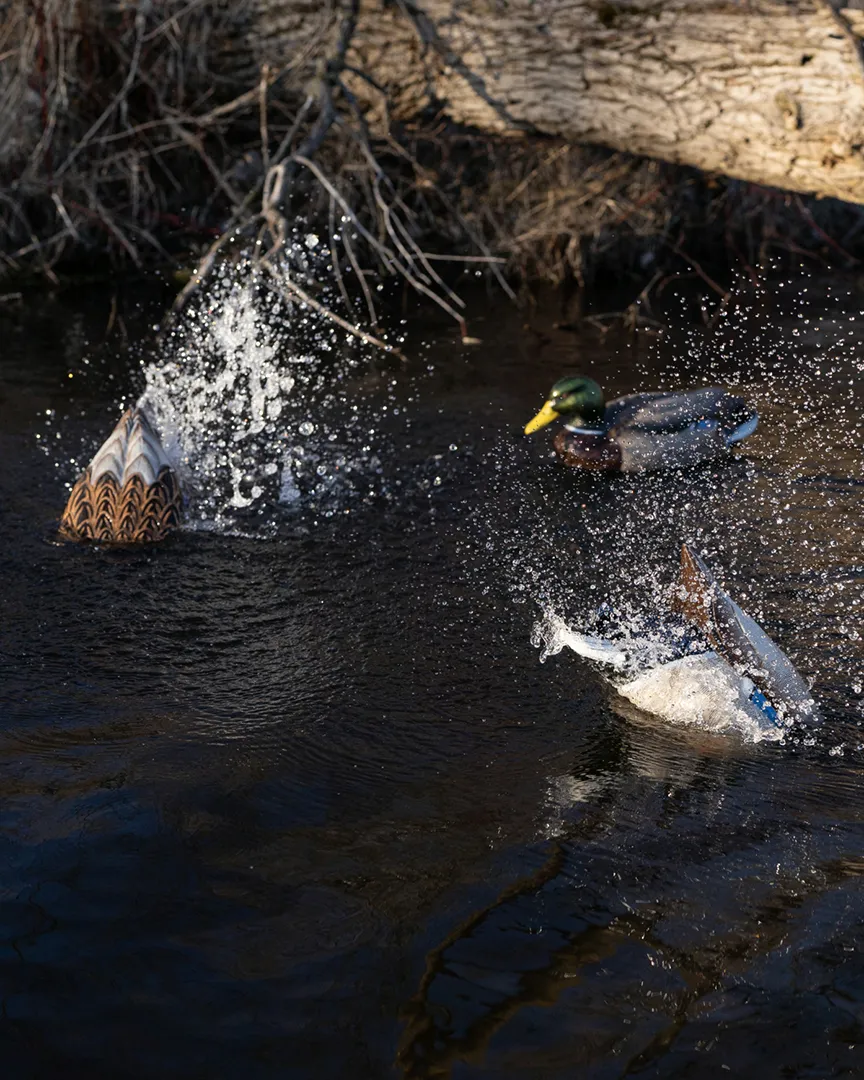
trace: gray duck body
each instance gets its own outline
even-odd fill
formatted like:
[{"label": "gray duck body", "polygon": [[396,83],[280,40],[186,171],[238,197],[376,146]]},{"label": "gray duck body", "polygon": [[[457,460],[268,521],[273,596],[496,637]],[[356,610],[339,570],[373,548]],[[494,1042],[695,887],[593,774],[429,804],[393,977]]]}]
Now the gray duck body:
[{"label": "gray duck body", "polygon": [[650,392],[627,395],[609,402],[605,409],[605,430],[593,430],[572,426],[565,427],[555,438],[556,450],[565,462],[573,466],[631,472],[682,466],[699,461],[711,461],[728,455],[733,445],[753,432],[758,424],[758,413],[742,399],[718,387],[707,387],[692,391]]}]

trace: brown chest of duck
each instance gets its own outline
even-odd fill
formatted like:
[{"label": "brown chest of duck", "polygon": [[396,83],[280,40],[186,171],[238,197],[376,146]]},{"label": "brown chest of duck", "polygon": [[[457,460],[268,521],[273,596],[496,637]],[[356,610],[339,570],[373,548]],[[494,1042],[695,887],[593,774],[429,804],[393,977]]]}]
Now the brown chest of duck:
[{"label": "brown chest of duck", "polygon": [[758,413],[744,399],[716,386],[679,391],[646,392],[627,395],[607,403],[600,387],[594,380],[583,376],[568,376],[556,382],[541,410],[524,428],[528,435],[559,419],[566,422],[554,439],[555,450],[564,463],[574,467],[631,473],[661,468],[680,467],[729,455],[733,446],[754,432],[758,424]]},{"label": "brown chest of duck", "polygon": [[60,523],[60,535],[67,539],[115,545],[134,545],[159,541],[181,523],[183,498],[179,479],[155,431],[143,410],[137,407],[127,410],[73,487]]}]

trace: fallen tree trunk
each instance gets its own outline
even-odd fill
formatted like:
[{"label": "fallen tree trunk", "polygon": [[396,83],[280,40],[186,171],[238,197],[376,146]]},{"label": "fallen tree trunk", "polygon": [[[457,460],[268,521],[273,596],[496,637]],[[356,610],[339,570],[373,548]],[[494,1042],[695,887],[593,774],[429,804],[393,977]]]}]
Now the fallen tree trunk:
[{"label": "fallen tree trunk", "polygon": [[[397,275],[458,318],[459,301],[436,271],[437,261],[483,266],[508,290],[503,269],[549,281],[586,281],[604,263],[639,277],[675,260],[688,262],[714,291],[724,291],[691,258],[727,260],[751,269],[780,256],[854,265],[864,254],[864,75],[856,29],[864,29],[864,14],[816,0],[801,4],[713,0],[567,0],[163,0],[9,0],[0,33],[0,274],[54,273],[53,267],[88,251],[108,252],[121,265],[196,261],[199,270],[178,298],[181,304],[232,246],[277,255],[301,223],[326,238],[347,320],[357,329],[356,292],[374,330],[377,306],[364,274]],[[782,190],[836,196],[818,202]]]},{"label": "fallen tree trunk", "polygon": [[[827,1],[812,3],[718,0],[575,0],[569,3],[529,0],[363,0],[348,58],[346,81],[377,117],[407,121],[434,110],[462,125],[510,136],[539,135],[601,145],[766,185],[864,203],[864,71],[857,34],[864,31],[864,11],[832,9]],[[273,64],[285,63],[320,14],[320,5],[310,0],[259,0],[251,31],[256,56]]]}]

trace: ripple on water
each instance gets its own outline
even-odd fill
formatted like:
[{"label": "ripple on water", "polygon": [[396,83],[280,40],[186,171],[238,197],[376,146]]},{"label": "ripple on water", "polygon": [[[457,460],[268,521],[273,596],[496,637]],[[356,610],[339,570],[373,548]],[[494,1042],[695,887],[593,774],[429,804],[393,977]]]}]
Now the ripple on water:
[{"label": "ripple on water", "polygon": [[[207,525],[132,559],[44,544],[32,521],[53,516],[61,484],[44,484],[44,454],[3,472],[4,660],[0,769],[10,824],[2,838],[6,1000],[28,1069],[84,1071],[97,1058],[115,1073],[281,1075],[298,1047],[321,1075],[386,1075],[397,1043],[403,1072],[552,1077],[567,1069],[696,1073],[728,1063],[744,1075],[763,1069],[766,1039],[777,1070],[857,1068],[855,959],[864,907],[861,747],[860,541],[859,364],[852,337],[840,348],[829,328],[735,313],[709,350],[700,335],[648,355],[552,330],[548,349],[521,333],[524,316],[493,310],[478,331],[487,343],[458,357],[440,326],[428,330],[437,369],[376,376],[308,348],[239,287],[221,307],[203,308],[151,364],[186,357],[169,378],[197,378],[199,413],[178,418],[197,509]],[[826,718],[815,738],[787,736],[782,748],[612,710],[599,682],[579,662],[540,665],[527,640],[539,608],[550,607],[575,628],[606,599],[633,619],[667,589],[682,537],[693,541],[725,575],[725,584],[814,681]],[[745,388],[765,418],[739,460],[680,474],[619,479],[576,476],[547,458],[548,443],[517,436],[531,402],[567,367],[594,370],[615,390],[719,380]],[[69,437],[97,443],[105,417],[79,402]],[[287,446],[292,454],[293,509],[278,508]],[[21,451],[5,428],[0,441],[9,461]],[[32,406],[12,388],[21,417]]]}]

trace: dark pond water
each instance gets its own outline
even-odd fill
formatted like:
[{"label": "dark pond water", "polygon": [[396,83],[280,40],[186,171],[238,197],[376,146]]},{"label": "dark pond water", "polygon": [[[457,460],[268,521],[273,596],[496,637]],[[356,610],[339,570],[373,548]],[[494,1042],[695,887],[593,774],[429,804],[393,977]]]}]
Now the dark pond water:
[{"label": "dark pond water", "polygon": [[[333,398],[325,375],[288,393],[284,414],[297,472],[282,508],[266,493],[231,521],[207,499],[208,476],[199,479],[197,527],[146,553],[103,552],[54,543],[52,532],[73,468],[106,435],[122,397],[142,390],[138,364],[100,344],[108,312],[103,296],[30,303],[25,317],[5,319],[0,369],[2,683],[0,687],[0,1043],[4,1077],[385,1078],[839,1077],[864,1075],[864,684],[861,430],[860,301],[794,283],[742,302],[708,339],[686,328],[663,344],[557,329],[554,301],[525,317],[477,295],[472,329],[484,344],[463,349],[443,322],[417,323],[409,372],[341,375]],[[530,634],[543,606],[577,620],[604,598],[643,608],[673,576],[680,539],[691,538],[812,681],[825,718],[821,727],[771,744],[621,714],[590,667],[564,652],[541,665]],[[670,477],[592,479],[566,472],[548,457],[549,439],[518,434],[556,377],[570,369],[594,371],[612,391],[718,378],[745,387],[763,411],[763,425],[739,460]]]}]

